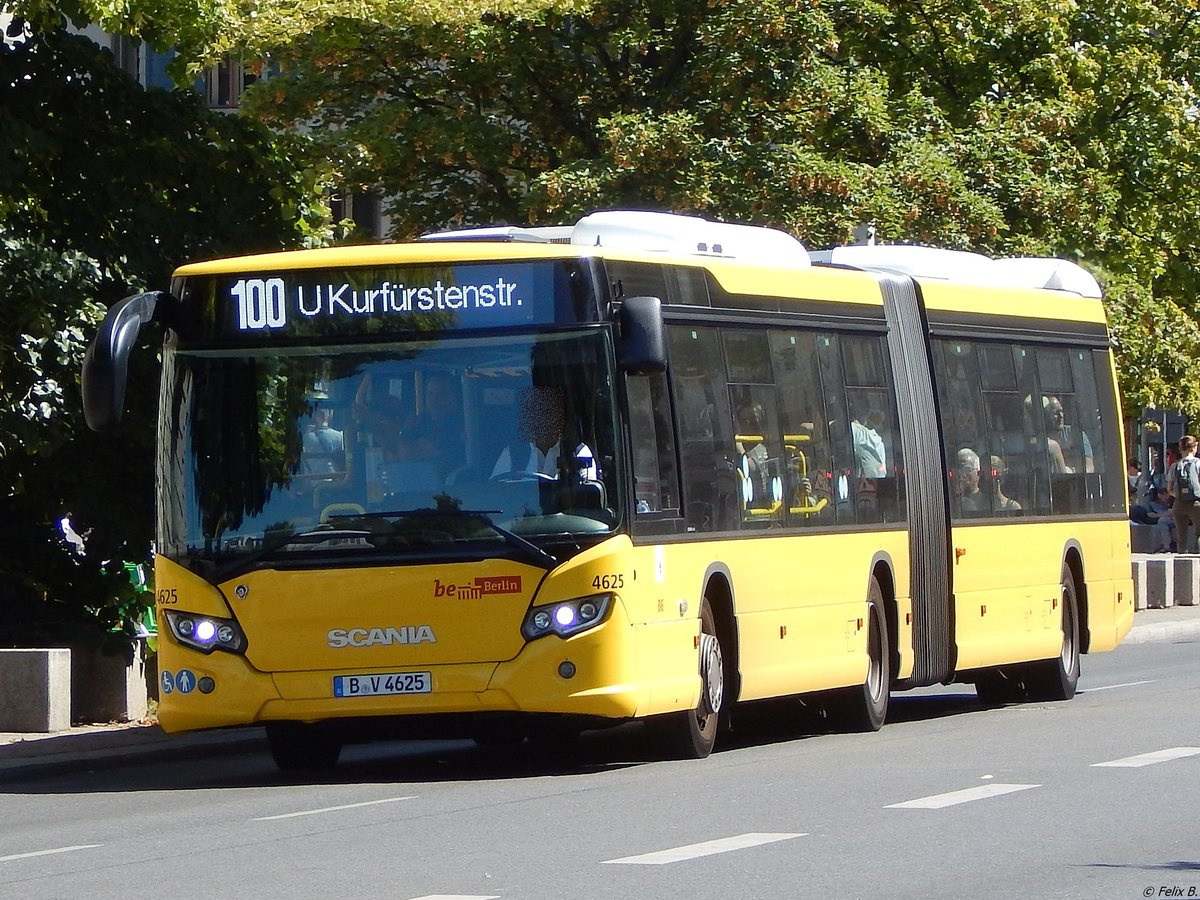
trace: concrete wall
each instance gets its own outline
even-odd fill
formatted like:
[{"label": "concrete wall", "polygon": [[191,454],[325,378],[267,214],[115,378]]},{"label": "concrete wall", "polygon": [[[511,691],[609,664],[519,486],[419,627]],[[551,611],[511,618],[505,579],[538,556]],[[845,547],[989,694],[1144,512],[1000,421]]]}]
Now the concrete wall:
[{"label": "concrete wall", "polygon": [[69,729],[74,722],[100,723],[137,720],[146,716],[148,711],[147,659],[144,645],[139,643],[127,654],[109,655],[88,648],[0,650],[0,732],[51,732]]},{"label": "concrete wall", "polygon": [[68,729],[71,724],[71,651],[66,649],[0,649],[0,731],[17,732],[48,732]]},{"label": "concrete wall", "polygon": [[98,650],[75,648],[72,652],[71,695],[71,716],[74,721],[96,723],[137,720],[144,717],[148,710],[148,696],[144,645],[140,641],[128,654],[108,655]]},{"label": "concrete wall", "polygon": [[1135,589],[1135,610],[1166,608],[1176,606],[1200,606],[1200,555],[1158,554],[1141,556],[1136,554],[1133,558],[1133,577]]}]

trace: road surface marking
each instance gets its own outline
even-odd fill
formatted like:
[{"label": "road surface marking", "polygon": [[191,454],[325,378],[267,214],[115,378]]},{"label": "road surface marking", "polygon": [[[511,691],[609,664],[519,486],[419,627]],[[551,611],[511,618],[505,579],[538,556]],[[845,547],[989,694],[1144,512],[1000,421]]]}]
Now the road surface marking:
[{"label": "road surface marking", "polygon": [[404,796],[363,802],[296,812],[271,816],[255,818],[251,821],[268,821],[306,816],[346,810],[413,799],[416,797]]},{"label": "road surface marking", "polygon": [[667,850],[603,861],[604,864],[663,865],[756,846],[806,836],[806,833],[748,833],[742,835],[689,845]]},{"label": "road surface marking", "polygon": [[101,845],[77,845],[65,847],[24,853],[0,857],[0,862],[4,862],[28,858],[38,857],[100,847]]},{"label": "road surface marking", "polygon": [[1042,785],[1028,784],[990,784],[984,786],[936,795],[889,805],[884,808],[909,809],[937,809],[1039,787]]},{"label": "road surface marking", "polygon": [[1200,754],[1200,747],[1176,747],[1147,753],[1115,760],[1093,764],[1092,767],[1141,767],[1192,756]]},{"label": "road surface marking", "polygon": [[1079,691],[1079,693],[1087,693],[1124,688],[1128,687],[1145,685],[1157,683],[1155,680],[1145,680],[1097,687],[1092,687]]}]

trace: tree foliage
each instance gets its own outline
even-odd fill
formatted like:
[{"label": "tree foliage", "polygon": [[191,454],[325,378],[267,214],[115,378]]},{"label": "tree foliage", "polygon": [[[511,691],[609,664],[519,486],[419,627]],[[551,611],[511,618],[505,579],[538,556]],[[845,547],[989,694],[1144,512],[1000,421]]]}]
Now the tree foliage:
[{"label": "tree foliage", "polygon": [[[0,628],[0,643],[33,639],[37,622],[49,634],[104,600],[112,579],[64,552],[52,525],[68,509],[93,530],[90,545],[106,556],[148,542],[152,502],[151,449],[154,367],[147,353],[133,374],[132,413],[117,440],[97,439],[81,428],[76,377],[83,340],[106,305],[143,285],[158,287],[184,259],[312,242],[329,236],[329,221],[313,197],[332,168],[342,185],[381,192],[398,238],[439,227],[496,222],[567,222],[592,209],[617,206],[673,210],[786,228],[813,246],[846,241],[859,223],[872,222],[884,241],[916,241],[993,253],[1064,256],[1093,267],[1105,284],[1128,412],[1148,403],[1200,415],[1200,381],[1190,375],[1200,351],[1196,232],[1200,13],[1192,2],[1063,0],[471,0],[458,3],[328,0],[303,5],[279,0],[22,0],[7,7],[35,23],[33,39],[0,45],[0,567],[5,611],[20,610],[24,639]],[[186,92],[145,92],[116,70],[106,53],[60,28],[62,16],[179,49],[182,71],[194,72],[225,53],[260,59],[270,76],[254,86],[243,117],[211,114]]]},{"label": "tree foliage", "polygon": [[160,49],[176,48],[182,66],[178,74],[192,73],[229,55],[259,58],[304,36],[321,31],[336,21],[399,29],[435,22],[461,24],[475,22],[485,15],[526,16],[552,7],[561,11],[572,7],[572,0],[455,0],[449,3],[432,0],[323,0],[299,3],[292,0],[86,0],[12,0],[4,5],[17,15],[34,23],[39,28],[53,27],[64,17],[77,26],[94,24],[110,32],[137,37]]},{"label": "tree foliage", "polygon": [[[173,267],[188,259],[238,251],[278,249],[315,238],[327,224],[314,204],[317,177],[260,124],[208,111],[190,92],[143,91],[92,41],[55,28],[0,48],[0,368],[0,645],[43,643],[75,628],[96,631],[112,624],[108,602],[122,590],[121,558],[141,559],[149,549],[153,522],[153,446],[156,381],[154,353],[142,353],[131,375],[130,411],[118,437],[92,435],[83,425],[77,377],[84,348],[109,304],[145,286],[164,287]],[[67,552],[56,523],[70,512],[79,531],[89,531],[87,557]]]},{"label": "tree foliage", "polygon": [[[334,161],[349,182],[384,194],[397,236],[463,223],[568,221],[593,208],[623,206],[689,211],[784,227],[815,245],[847,240],[859,222],[874,222],[882,240],[924,242],[1001,254],[1059,255],[1095,267],[1109,288],[1127,405],[1180,406],[1200,415],[1200,384],[1183,376],[1199,350],[1195,232],[1197,135],[1196,58],[1200,18],[1191,5],[1145,0],[1109,4],[1086,0],[943,0],[923,2],[756,0],[597,0],[585,12],[486,17],[479,22],[414,22],[403,27],[345,19],[300,37],[272,57],[283,73],[256,86],[248,108],[272,127],[304,130],[315,157]],[[1172,343],[1163,348],[1158,335],[1169,324]]]}]

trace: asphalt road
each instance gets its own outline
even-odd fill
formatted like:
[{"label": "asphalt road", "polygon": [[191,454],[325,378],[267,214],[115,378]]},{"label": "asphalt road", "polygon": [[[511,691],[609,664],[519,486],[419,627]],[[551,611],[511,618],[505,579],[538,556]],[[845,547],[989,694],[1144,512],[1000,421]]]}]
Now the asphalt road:
[{"label": "asphalt road", "polygon": [[330,778],[298,781],[278,774],[264,752],[223,755],[204,761],[164,761],[0,784],[0,898],[155,897],[175,899],[220,897],[539,898],[1038,898],[1200,897],[1200,638],[1125,646],[1113,653],[1085,658],[1080,696],[1068,703],[983,708],[968,687],[935,688],[894,697],[890,721],[878,735],[831,735],[789,703],[765,705],[742,717],[734,736],[706,761],[655,761],[635,726],[590,736],[571,759],[548,758],[523,747],[497,754],[464,742],[350,747]]}]

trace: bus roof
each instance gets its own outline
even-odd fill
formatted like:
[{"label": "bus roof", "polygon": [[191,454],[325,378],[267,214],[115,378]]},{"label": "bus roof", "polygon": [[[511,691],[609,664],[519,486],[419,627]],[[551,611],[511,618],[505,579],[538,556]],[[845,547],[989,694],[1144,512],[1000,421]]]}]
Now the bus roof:
[{"label": "bus roof", "polygon": [[[982,254],[915,245],[851,245],[810,252],[799,240],[778,229],[715,222],[698,217],[647,211],[612,210],[588,214],[573,226],[528,227],[498,226],[433,233],[415,241],[288,251],[222,259],[185,265],[174,273],[179,277],[253,271],[433,264],[446,262],[505,261],[594,257],[635,262],[663,262],[707,268],[727,290],[798,297],[795,277],[779,279],[779,271],[804,272],[806,293],[828,279],[839,293],[855,282],[846,269],[908,275],[939,294],[934,285],[968,285],[1091,298],[1102,297],[1096,278],[1074,262],[1050,258],[993,259]],[[851,292],[869,303],[873,277]]]}]

